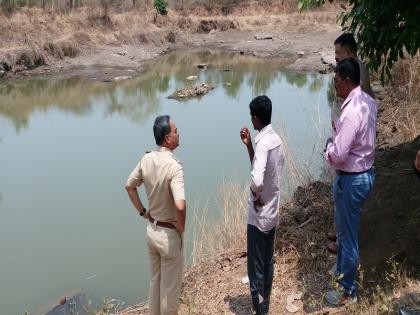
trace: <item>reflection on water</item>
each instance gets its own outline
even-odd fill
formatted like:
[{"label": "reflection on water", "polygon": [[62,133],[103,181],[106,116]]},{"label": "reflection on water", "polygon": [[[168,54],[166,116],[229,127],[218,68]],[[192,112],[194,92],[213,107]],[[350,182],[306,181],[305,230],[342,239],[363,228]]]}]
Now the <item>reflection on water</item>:
[{"label": "reflection on water", "polygon": [[[290,84],[299,88],[308,88],[310,92],[317,92],[322,88],[324,77],[317,74],[309,76],[304,73],[282,72],[283,63],[277,59],[263,60],[231,53],[218,53],[208,51],[193,53],[173,53],[161,59],[158,63],[151,66],[141,76],[123,83],[86,82],[84,78],[76,77],[68,79],[36,79],[13,82],[0,82],[0,114],[12,121],[17,131],[27,127],[30,115],[37,111],[44,112],[51,108],[55,108],[78,115],[87,115],[92,112],[92,106],[98,103],[104,105],[104,115],[108,116],[117,113],[124,115],[133,121],[141,124],[151,115],[160,111],[160,96],[172,93],[170,89],[170,79],[174,80],[176,90],[192,83],[185,78],[193,73],[198,74],[198,82],[206,82],[214,86],[221,86],[229,98],[236,98],[243,84],[251,90],[253,95],[266,94],[269,88],[277,79],[280,83],[284,78]],[[205,63],[209,66],[208,70],[197,70],[194,66],[200,63]]]},{"label": "reflection on water", "polygon": [[[327,96],[331,76],[286,72],[282,61],[277,59],[266,60],[235,54],[204,51],[191,53],[176,52],[149,64],[142,75],[131,80],[118,83],[91,82],[79,77],[64,80],[52,79],[23,80],[14,82],[0,82],[0,212],[2,216],[0,223],[0,262],[14,262],[0,264],[0,314],[21,314],[26,310],[34,312],[44,304],[76,288],[96,299],[111,297],[125,300],[128,305],[146,299],[148,288],[148,266],[146,245],[144,239],[145,225],[136,215],[123,189],[124,181],[144,151],[154,148],[152,126],[155,115],[170,114],[179,128],[181,145],[175,155],[184,163],[187,200],[189,205],[188,228],[192,231],[191,218],[207,204],[209,217],[216,218],[222,201],[218,199],[218,192],[224,182],[236,181],[247,185],[249,177],[249,162],[247,153],[239,137],[240,127],[251,126],[248,104],[255,95],[266,94],[273,100],[273,125],[280,133],[290,149],[289,158],[296,166],[289,169],[282,183],[283,201],[290,185],[289,174],[299,168],[308,168],[311,175],[317,177],[321,174],[322,158],[318,153],[330,131],[330,109]],[[194,83],[185,78],[197,74],[198,81],[210,83],[216,88],[203,97],[180,102],[166,98],[175,90]],[[200,71],[195,65],[206,62],[208,68]],[[187,248],[191,249],[191,234],[187,234]]]}]

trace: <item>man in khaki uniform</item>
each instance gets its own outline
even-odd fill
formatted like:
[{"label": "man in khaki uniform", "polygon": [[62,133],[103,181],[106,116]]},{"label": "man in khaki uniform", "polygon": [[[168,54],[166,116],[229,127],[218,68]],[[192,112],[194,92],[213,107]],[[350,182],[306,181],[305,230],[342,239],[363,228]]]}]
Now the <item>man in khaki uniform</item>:
[{"label": "man in khaki uniform", "polygon": [[[183,168],[181,162],[176,159],[172,152],[179,144],[179,134],[176,126],[168,115],[156,117],[153,130],[157,146],[157,151],[148,152],[144,155],[127,180],[126,187],[130,200],[141,216],[148,221],[147,232],[147,241],[150,260],[150,269],[151,277],[150,281],[149,314],[154,315],[177,315],[181,290],[183,263],[183,245],[182,236],[185,229],[186,209],[184,186]],[[139,197],[137,188],[144,183],[149,204],[149,211],[144,207]]]}]

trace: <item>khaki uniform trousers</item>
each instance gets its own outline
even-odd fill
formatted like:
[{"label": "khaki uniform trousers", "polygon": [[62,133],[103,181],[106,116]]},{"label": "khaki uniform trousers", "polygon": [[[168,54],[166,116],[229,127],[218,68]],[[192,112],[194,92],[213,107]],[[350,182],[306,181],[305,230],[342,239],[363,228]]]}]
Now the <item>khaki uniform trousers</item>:
[{"label": "khaki uniform trousers", "polygon": [[149,315],[170,315],[177,314],[181,291],[183,264],[183,246],[181,237],[178,231],[174,229],[164,228],[149,223],[147,227],[147,240],[150,262],[150,272],[151,276],[150,280],[149,311]]}]

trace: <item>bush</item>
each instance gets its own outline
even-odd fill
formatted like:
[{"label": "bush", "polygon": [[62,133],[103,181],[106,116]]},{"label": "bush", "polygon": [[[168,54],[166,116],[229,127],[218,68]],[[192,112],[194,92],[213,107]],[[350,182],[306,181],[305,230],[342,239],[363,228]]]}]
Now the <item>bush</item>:
[{"label": "bush", "polygon": [[154,5],[158,12],[162,15],[166,15],[168,12],[167,7],[168,5],[165,0],[154,0]]}]

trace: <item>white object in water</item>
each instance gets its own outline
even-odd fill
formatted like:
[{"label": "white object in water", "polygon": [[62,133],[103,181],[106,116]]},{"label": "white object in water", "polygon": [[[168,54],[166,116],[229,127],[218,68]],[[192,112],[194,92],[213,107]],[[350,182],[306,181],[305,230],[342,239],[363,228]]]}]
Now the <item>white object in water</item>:
[{"label": "white object in water", "polygon": [[96,278],[96,274],[92,274],[90,275],[85,277],[84,279],[86,280],[90,280],[94,278]]}]

